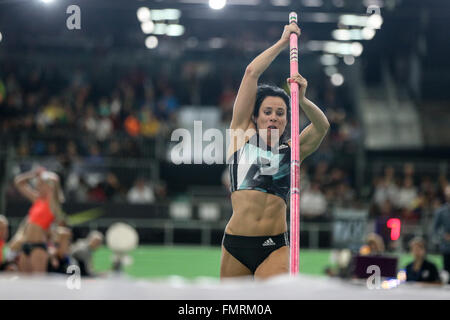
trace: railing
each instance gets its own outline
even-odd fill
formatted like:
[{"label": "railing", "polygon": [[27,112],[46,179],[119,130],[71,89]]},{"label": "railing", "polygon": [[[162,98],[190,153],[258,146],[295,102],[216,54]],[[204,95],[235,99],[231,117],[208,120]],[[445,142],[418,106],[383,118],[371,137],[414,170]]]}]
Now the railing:
[{"label": "railing", "polygon": [[[125,222],[136,228],[140,237],[140,244],[158,244],[170,246],[180,244],[186,244],[206,246],[216,246],[220,245],[227,222],[225,219],[211,221],[198,219],[149,218],[128,218],[124,215],[123,217],[101,218],[71,226],[75,237],[84,237],[92,230],[99,230],[104,233],[115,222]],[[356,226],[349,221],[347,227],[342,228],[342,221],[334,220],[323,222],[316,222],[300,221],[300,242],[301,248],[315,249],[346,248],[357,250],[364,242],[365,235],[369,232],[373,232],[374,220],[361,220],[362,232],[357,232],[360,236],[349,238],[347,243],[343,245],[336,242],[342,235],[337,232],[347,232],[345,228],[352,228]],[[395,252],[403,252],[408,251],[408,241],[415,236],[422,236],[432,240],[429,225],[407,225],[402,227],[401,234],[395,247]],[[11,234],[13,234],[24,217],[9,217],[11,228]],[[428,248],[430,252],[437,252],[437,244],[430,240]],[[337,223],[341,224],[338,229]]]}]

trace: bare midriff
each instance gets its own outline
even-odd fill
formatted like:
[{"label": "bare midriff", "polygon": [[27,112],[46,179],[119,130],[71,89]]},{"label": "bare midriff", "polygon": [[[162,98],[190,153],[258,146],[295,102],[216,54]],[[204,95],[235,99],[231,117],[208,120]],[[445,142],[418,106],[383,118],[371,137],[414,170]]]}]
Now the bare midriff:
[{"label": "bare midriff", "polygon": [[28,223],[25,230],[25,241],[27,242],[36,243],[47,242],[47,236],[46,232],[43,228],[36,224],[32,223]]},{"label": "bare midriff", "polygon": [[253,236],[258,236],[277,235],[287,231],[286,214],[286,202],[281,198],[272,194],[254,190],[238,190],[232,193],[231,198],[233,210],[233,214],[226,227],[225,232],[232,235]]}]

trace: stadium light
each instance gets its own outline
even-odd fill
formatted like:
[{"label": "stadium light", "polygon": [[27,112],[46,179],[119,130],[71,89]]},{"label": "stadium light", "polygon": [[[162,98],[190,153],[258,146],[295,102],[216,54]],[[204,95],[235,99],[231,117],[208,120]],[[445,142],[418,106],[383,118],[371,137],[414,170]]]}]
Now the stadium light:
[{"label": "stadium light", "polygon": [[219,10],[224,8],[226,4],[227,1],[225,0],[209,0],[209,4],[210,8],[214,9],[215,10]]},{"label": "stadium light", "polygon": [[373,29],[369,28],[365,27],[367,28],[363,28],[361,31],[362,38],[365,40],[372,40],[375,35],[376,31]]},{"label": "stadium light", "polygon": [[362,29],[350,29],[352,30],[344,29],[337,29],[332,32],[332,35],[334,39],[339,41],[360,40],[371,40],[375,35],[376,31],[373,29],[366,27]]},{"label": "stadium light", "polygon": [[137,17],[140,22],[144,22],[149,21],[151,17],[151,13],[149,8],[145,7],[142,7],[137,10]]},{"label": "stadium light", "polygon": [[166,24],[162,23],[158,23],[154,25],[153,35],[154,34],[158,35],[162,35],[166,34],[167,26]]},{"label": "stadium light", "polygon": [[325,54],[321,56],[320,60],[322,65],[327,66],[336,65],[338,63],[338,59],[334,55],[330,54]]},{"label": "stadium light", "polygon": [[157,47],[158,45],[158,38],[155,36],[150,36],[146,38],[145,43],[146,47],[149,49],[153,49]]},{"label": "stadium light", "polygon": [[339,73],[336,73],[332,75],[330,79],[331,83],[335,86],[340,86],[344,83],[344,79],[343,75]]},{"label": "stadium light", "polygon": [[323,1],[321,0],[302,0],[302,4],[306,7],[319,7],[323,5]]},{"label": "stadium light", "polygon": [[167,25],[166,32],[167,35],[170,36],[180,36],[184,34],[184,30],[185,30],[184,26],[176,24],[169,24],[171,25]]},{"label": "stadium light", "polygon": [[141,25],[142,32],[146,34],[149,34],[153,32],[155,27],[154,23],[151,21],[145,21],[147,22],[143,22]]},{"label": "stadium light", "polygon": [[54,2],[54,0],[41,0],[42,2],[48,4]]},{"label": "stadium light", "polygon": [[344,56],[343,60],[346,65],[353,65],[355,62],[355,58],[351,55],[348,55]]},{"label": "stadium light", "polygon": [[372,29],[380,29],[382,24],[383,24],[383,18],[378,14],[374,14],[370,16],[367,21],[367,27],[371,28]]},{"label": "stadium light", "polygon": [[274,6],[289,6],[291,4],[291,0],[271,0],[271,4]]},{"label": "stadium light", "polygon": [[165,20],[165,14],[163,9],[154,9],[156,10],[151,10],[151,14],[152,20],[157,21]]},{"label": "stadium light", "polygon": [[351,54],[354,56],[359,56],[361,55],[363,51],[363,47],[361,43],[357,42],[353,42],[351,45]]},{"label": "stadium light", "polygon": [[224,47],[226,42],[225,39],[218,37],[214,37],[216,38],[211,38],[208,42],[210,48],[215,49],[220,49]]},{"label": "stadium light", "polygon": [[0,43],[2,40],[2,33],[0,31]]},{"label": "stadium light", "polygon": [[165,9],[164,11],[165,19],[168,20],[178,20],[181,16],[181,11],[178,9]]},{"label": "stadium light", "polygon": [[334,74],[339,72],[335,66],[328,66],[324,68],[325,74],[330,77]]}]

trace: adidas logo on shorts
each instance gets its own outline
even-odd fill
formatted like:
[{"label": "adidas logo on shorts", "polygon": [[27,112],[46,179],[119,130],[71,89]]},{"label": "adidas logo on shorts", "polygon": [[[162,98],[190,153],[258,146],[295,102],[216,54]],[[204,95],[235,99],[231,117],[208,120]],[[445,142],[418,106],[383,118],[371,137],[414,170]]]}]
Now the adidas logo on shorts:
[{"label": "adidas logo on shorts", "polygon": [[277,244],[271,239],[273,238],[270,238],[266,240],[262,245],[263,246],[272,246]]}]

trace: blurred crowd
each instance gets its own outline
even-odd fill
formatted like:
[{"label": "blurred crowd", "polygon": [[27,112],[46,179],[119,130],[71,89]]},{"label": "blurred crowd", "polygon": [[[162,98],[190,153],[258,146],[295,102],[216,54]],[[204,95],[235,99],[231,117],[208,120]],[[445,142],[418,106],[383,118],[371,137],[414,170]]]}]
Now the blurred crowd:
[{"label": "blurred crowd", "polygon": [[[43,67],[14,64],[4,66],[0,75],[0,140],[11,143],[18,158],[45,157],[41,165],[60,174],[68,199],[81,202],[128,201],[134,203],[152,203],[165,200],[168,194],[166,183],[151,178],[151,174],[142,175],[142,171],[150,171],[149,167],[135,167],[134,171],[113,168],[111,159],[156,159],[162,155],[155,151],[155,140],[159,138],[166,140],[168,135],[177,125],[178,112],[182,106],[194,103],[214,103],[221,112],[223,125],[229,123],[241,75],[228,72],[217,82],[210,81],[212,72],[208,64],[186,62],[179,67],[181,76],[176,78],[165,65],[148,72],[142,67],[107,70],[99,66],[62,69],[56,66]],[[302,205],[304,217],[311,220],[329,218],[333,207],[359,207],[362,201],[370,200],[372,204],[371,216],[383,219],[398,215],[412,224],[427,215],[443,201],[443,189],[447,183],[446,177],[418,176],[412,164],[405,165],[403,172],[397,172],[391,167],[373,178],[372,192],[367,200],[356,187],[354,173],[355,155],[361,143],[362,131],[346,94],[330,84],[327,78],[318,77],[308,89],[308,97],[323,108],[330,122],[330,132],[317,151],[302,164],[302,175],[301,182],[303,190]],[[300,118],[302,128],[309,124],[303,113]],[[269,73],[267,80],[279,81],[276,76]],[[8,188],[8,196],[15,197],[14,188]],[[23,171],[19,166],[15,173]],[[206,91],[208,98],[202,98]]]},{"label": "blurred crowd", "polygon": [[[186,62],[180,66],[181,75],[178,79],[164,66],[147,71],[143,68],[118,68],[111,71],[96,65],[90,68],[74,67],[63,68],[51,65],[46,68],[15,63],[3,66],[0,75],[0,138],[4,146],[11,144],[19,160],[38,156],[42,165],[60,174],[69,200],[80,201],[136,201],[136,189],[145,188],[143,197],[147,203],[165,199],[167,192],[164,181],[150,181],[150,174],[143,177],[136,172],[123,174],[123,170],[114,170],[111,159],[155,159],[162,156],[160,151],[156,151],[157,139],[167,142],[169,133],[177,126],[178,112],[183,104],[215,104],[221,112],[221,125],[227,126],[230,122],[233,104],[236,96],[241,74],[226,72],[220,81],[211,82],[212,69],[206,64]],[[317,85],[325,90],[310,88],[310,97],[325,109],[331,124],[330,134],[310,162],[322,161],[330,164],[343,164],[342,169],[337,169],[335,175],[347,175],[351,165],[345,159],[345,154],[352,154],[360,140],[359,124],[353,119],[351,107],[339,100],[334,87],[317,80]],[[346,182],[337,193],[350,192],[351,181]],[[280,81],[276,75],[270,75],[268,81]],[[302,125],[307,126],[306,117],[302,115]],[[7,195],[14,197],[14,191],[10,188]],[[93,168],[99,173],[94,175]],[[329,191],[328,198],[333,197]]]}]

